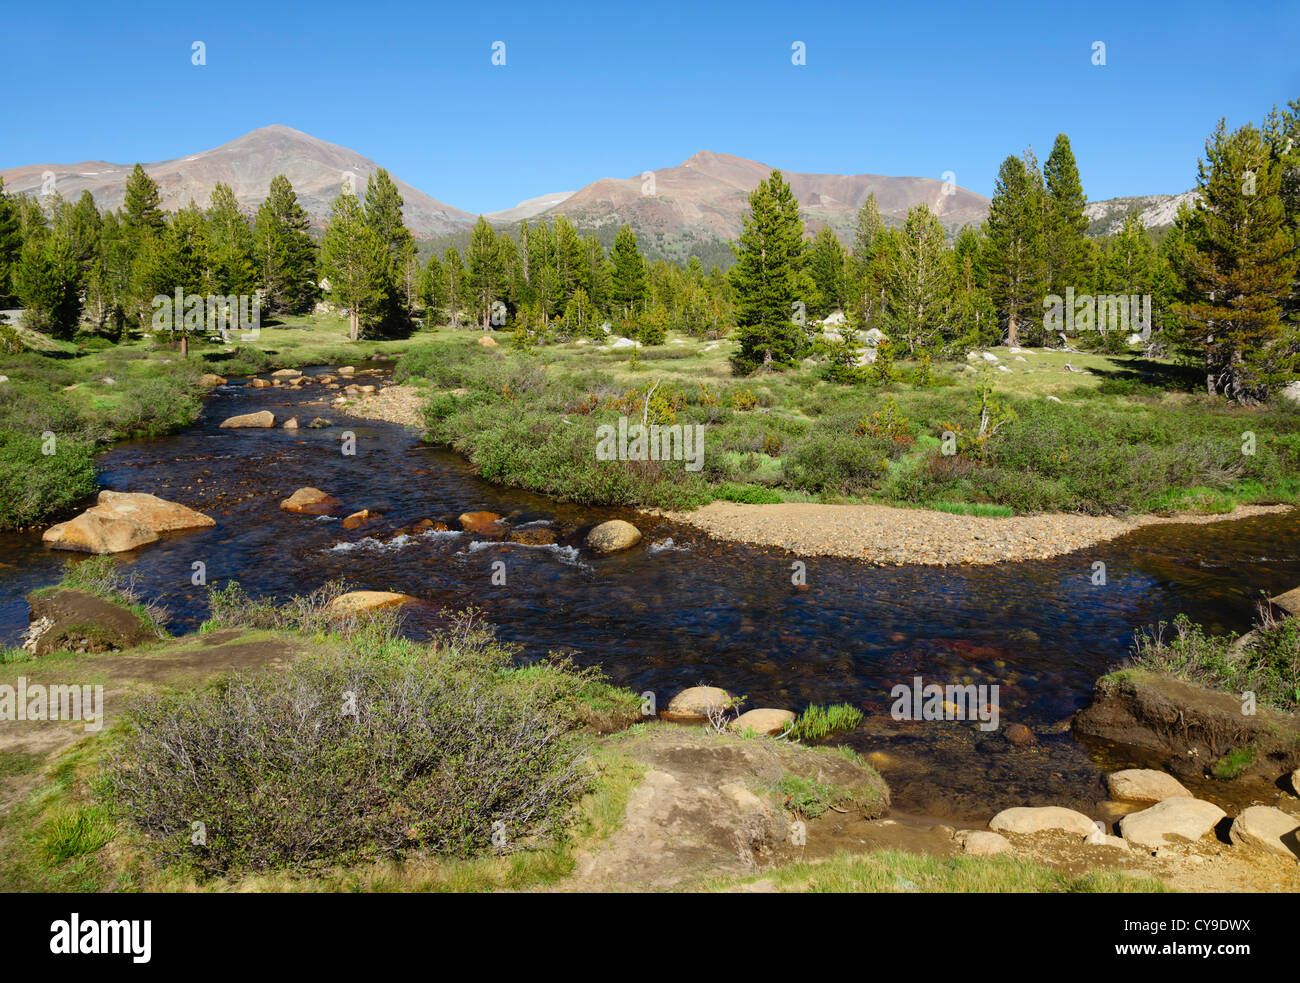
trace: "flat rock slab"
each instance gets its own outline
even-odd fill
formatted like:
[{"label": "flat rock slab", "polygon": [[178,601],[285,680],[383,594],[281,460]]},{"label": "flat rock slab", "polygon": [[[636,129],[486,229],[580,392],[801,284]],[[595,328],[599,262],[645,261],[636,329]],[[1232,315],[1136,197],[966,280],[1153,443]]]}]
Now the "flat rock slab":
[{"label": "flat rock slab", "polygon": [[220,424],[220,428],[269,428],[275,425],[275,415],[269,411],[261,411],[255,413],[239,415],[228,418]]},{"label": "flat rock slab", "polygon": [[151,494],[143,493],[123,493],[105,490],[100,492],[96,505],[87,511],[108,517],[129,519],[156,533],[213,527],[217,524],[211,517],[181,504],[167,501]]},{"label": "flat rock slab", "polygon": [[1300,860],[1300,818],[1273,807],[1263,806],[1250,806],[1235,818],[1230,828],[1229,837],[1234,844],[1251,846],[1277,855]]},{"label": "flat rock slab", "polygon": [[1082,813],[1066,808],[1050,806],[1046,807],[1016,807],[1004,810],[993,817],[988,827],[995,832],[1030,834],[1048,831],[1066,832],[1080,836],[1090,835],[1097,828],[1094,821]]},{"label": "flat rock slab", "polygon": [[1173,777],[1165,773],[1152,769],[1128,769],[1111,773],[1106,776],[1107,787],[1112,798],[1119,801],[1136,802],[1158,802],[1171,798],[1193,798],[1192,793]]},{"label": "flat rock slab", "polygon": [[1194,842],[1211,832],[1226,813],[1215,804],[1202,800],[1181,797],[1167,799],[1147,809],[1123,817],[1118,824],[1123,838],[1132,844],[1150,850],[1173,845],[1180,839]]}]

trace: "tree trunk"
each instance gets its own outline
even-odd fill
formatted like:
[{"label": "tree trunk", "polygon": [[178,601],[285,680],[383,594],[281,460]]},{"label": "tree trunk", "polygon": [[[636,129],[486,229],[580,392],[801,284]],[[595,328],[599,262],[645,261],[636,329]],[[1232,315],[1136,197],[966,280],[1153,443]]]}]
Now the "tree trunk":
[{"label": "tree trunk", "polygon": [[187,359],[188,355],[188,334],[182,332],[180,340],[180,355],[181,359]]},{"label": "tree trunk", "polygon": [[1007,347],[1019,347],[1018,325],[1015,313],[1013,313],[1008,316],[1007,329]]},{"label": "tree trunk", "polygon": [[359,340],[359,314],[354,310],[349,311],[349,339],[354,342]]}]

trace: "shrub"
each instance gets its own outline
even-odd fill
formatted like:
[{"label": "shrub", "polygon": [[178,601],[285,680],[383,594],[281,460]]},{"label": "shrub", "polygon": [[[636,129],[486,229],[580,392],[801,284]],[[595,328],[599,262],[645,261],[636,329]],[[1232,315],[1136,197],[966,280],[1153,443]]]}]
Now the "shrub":
[{"label": "shrub", "polygon": [[66,438],[56,439],[54,454],[43,454],[46,444],[42,437],[0,430],[0,529],[15,529],[35,524],[47,516],[68,510],[97,490],[93,446]]},{"label": "shrub", "polygon": [[[589,788],[589,777],[581,765],[583,743],[526,689],[507,689],[473,674],[449,671],[444,661],[427,652],[415,659],[349,655],[300,662],[284,673],[231,677],[201,692],[144,696],[127,711],[128,729],[119,750],[111,754],[102,790],[163,860],[183,862],[206,874],[305,867],[399,857],[413,851],[460,857],[514,849],[560,834],[569,805]],[[203,823],[204,842],[194,843],[195,823]]]},{"label": "shrub", "polygon": [[1266,606],[1262,605],[1255,629],[1245,638],[1211,636],[1182,613],[1173,622],[1174,635],[1166,640],[1165,633],[1169,626],[1163,623],[1136,636],[1131,664],[1142,668],[1169,673],[1201,684],[1235,693],[1253,691],[1260,702],[1287,712],[1300,711],[1300,617],[1275,618]]},{"label": "shrub", "polygon": [[893,444],[885,438],[833,432],[829,429],[821,429],[814,432],[786,456],[786,477],[793,487],[812,492],[826,491],[850,495],[863,493],[871,489],[884,473]]}]

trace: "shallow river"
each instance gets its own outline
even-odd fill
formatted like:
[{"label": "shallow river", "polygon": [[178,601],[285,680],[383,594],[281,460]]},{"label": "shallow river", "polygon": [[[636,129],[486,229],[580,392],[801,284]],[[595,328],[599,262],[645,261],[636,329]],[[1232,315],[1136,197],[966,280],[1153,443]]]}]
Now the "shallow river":
[{"label": "shallow river", "polygon": [[[426,446],[403,427],[349,418],[332,411],[315,385],[302,392],[231,385],[213,391],[196,426],[171,438],[119,444],[100,457],[102,485],[119,491],[146,491],[196,508],[218,519],[214,529],[171,535],[121,560],[140,588],[170,608],[174,632],[193,630],[205,616],[205,590],[191,585],[192,562],[204,562],[210,584],[234,578],[255,596],[301,593],[339,576],[360,587],[408,592],[431,603],[408,609],[407,628],[417,634],[436,625],[439,610],[474,605],[532,657],[559,650],[602,667],[614,682],[657,693],[661,707],[679,688],[709,682],[747,695],[749,707],[851,702],[869,717],[847,740],[882,768],[900,811],[978,821],[1003,806],[1050,803],[1083,807],[1104,796],[1097,766],[1061,725],[1087,699],[1093,680],[1127,652],[1134,630],[1185,611],[1216,630],[1246,630],[1258,597],[1300,585],[1300,511],[1212,525],[1159,525],[1057,560],[988,567],[879,569],[844,560],[808,558],[806,591],[791,586],[790,554],[710,541],[698,532],[630,513],[559,505],[542,497],[489,486],[458,455]],[[1003,737],[960,722],[897,726],[889,717],[890,689],[919,675],[927,682],[999,683],[1002,723],[1021,722],[1041,733],[1036,747],[1012,748]],[[68,556],[43,549],[38,535],[0,535],[0,639],[11,645],[27,622],[26,592],[56,581]],[[547,521],[561,535],[559,547],[541,548],[482,542],[465,533],[432,534],[389,546],[375,537],[425,517],[457,526],[455,516],[477,508],[500,512],[516,524]],[[381,509],[385,518],[365,530],[343,531],[338,520],[288,514],[277,503],[303,485],[322,487],[353,509]],[[614,515],[634,520],[646,534],[642,547],[596,559],[580,545],[591,524]],[[319,414],[337,425],[323,429],[220,430],[224,417],[264,409],[305,422]],[[340,454],[340,432],[356,433],[356,456]],[[1106,585],[1092,585],[1093,561],[1106,563]],[[505,561],[506,585],[492,585],[494,560]]]}]

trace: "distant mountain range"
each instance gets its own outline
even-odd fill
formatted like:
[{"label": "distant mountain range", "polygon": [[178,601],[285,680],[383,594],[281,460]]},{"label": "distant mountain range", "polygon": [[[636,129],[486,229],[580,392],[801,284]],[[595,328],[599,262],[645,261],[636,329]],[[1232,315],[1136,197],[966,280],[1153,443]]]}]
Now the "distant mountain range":
[{"label": "distant mountain range", "polygon": [[[683,262],[693,253],[707,260],[730,253],[725,243],[739,235],[750,191],[772,171],[769,164],[703,150],[677,166],[646,171],[627,178],[604,178],[575,191],[544,194],[485,217],[498,228],[513,229],[521,221],[564,214],[580,229],[593,231],[608,243],[619,225],[632,224],[647,255]],[[316,138],[283,125],[258,128],[222,146],[177,159],[142,165],[159,185],[165,209],[183,208],[191,199],[204,206],[216,182],[231,186],[242,208],[251,214],[266,196],[272,177],[285,173],[316,226],[323,226],[346,175],[352,173],[359,194],[380,164],[352,150]],[[857,211],[872,192],[887,224],[900,224],[910,208],[924,201],[950,232],[985,219],[990,202],[980,194],[930,178],[810,174],[784,171],[810,233],[828,224],[845,242],[851,242]],[[88,189],[101,208],[118,208],[123,202],[125,181],[133,166],[94,161],[71,164],[38,164],[0,170],[9,192],[39,194],[49,173],[59,193],[72,200]],[[418,240],[461,241],[477,217],[433,198],[392,175],[405,201],[404,218]],[[1184,195],[1113,199],[1088,205],[1093,232],[1112,231],[1132,207],[1139,207],[1148,226],[1168,225]]]}]

